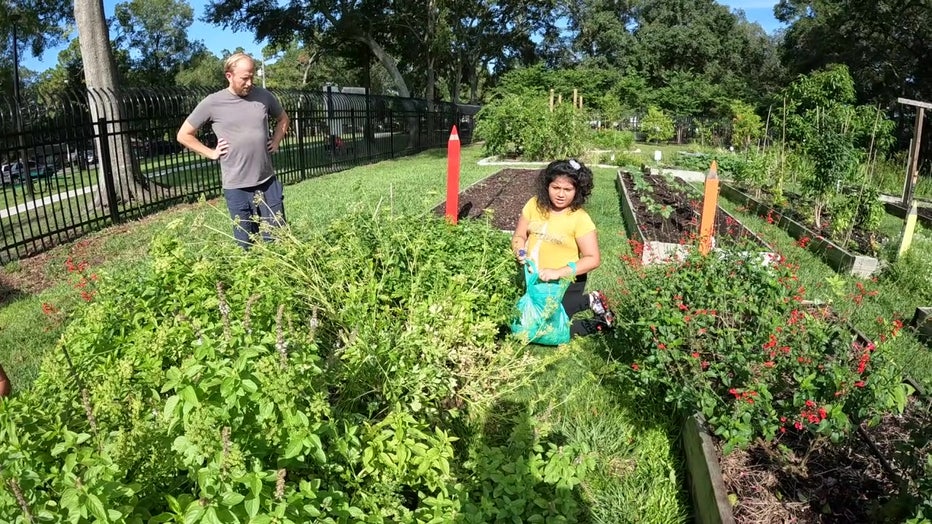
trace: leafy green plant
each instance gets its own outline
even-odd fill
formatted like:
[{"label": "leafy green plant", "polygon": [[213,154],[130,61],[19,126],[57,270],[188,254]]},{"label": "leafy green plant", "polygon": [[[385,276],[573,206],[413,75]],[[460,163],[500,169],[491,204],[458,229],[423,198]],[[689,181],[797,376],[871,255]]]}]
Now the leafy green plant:
[{"label": "leafy green plant", "polygon": [[684,415],[700,412],[729,449],[760,439],[775,440],[788,431],[809,431],[820,440],[839,441],[861,421],[904,406],[908,390],[887,358],[885,346],[902,326],[896,324],[878,344],[855,338],[841,317],[824,307],[806,307],[802,302],[805,291],[799,284],[793,268],[785,263],[766,267],[746,251],[734,250],[711,256],[691,255],[683,262],[637,269],[638,278],[626,279],[619,306],[632,321],[617,328],[624,352],[615,356],[622,362],[618,371],[626,386],[644,396],[664,399]]},{"label": "leafy green plant", "polygon": [[[46,358],[34,387],[0,403],[1,520],[8,522],[244,522],[451,521],[473,494],[460,488],[467,458],[453,447],[460,435],[471,436],[470,421],[545,364],[500,335],[518,296],[506,237],[484,223],[468,222],[455,227],[438,218],[393,216],[386,214],[350,214],[320,233],[299,240],[283,229],[276,243],[256,245],[249,254],[226,246],[185,244],[177,222],[153,242],[151,263],[108,281],[98,281],[95,295],[66,330],[56,353]],[[573,484],[579,469],[554,469],[544,482]],[[559,454],[543,455],[538,463],[549,469],[564,463]]]},{"label": "leafy green plant", "polygon": [[650,142],[655,141],[663,141],[671,139],[674,135],[675,130],[672,118],[667,115],[659,108],[655,106],[649,106],[647,113],[641,120],[640,125],[640,130],[644,133],[646,141]]},{"label": "leafy green plant", "polygon": [[802,186],[805,192],[812,197],[814,202],[813,217],[814,224],[818,228],[822,228],[822,211],[828,204],[830,200],[839,190],[842,184],[851,180],[854,176],[858,161],[858,152],[851,141],[850,137],[838,131],[828,130],[822,134],[819,138],[807,146],[807,152],[813,162],[814,168],[810,176],[802,179]]},{"label": "leafy green plant", "polygon": [[471,474],[463,488],[471,494],[464,499],[471,501],[463,507],[463,520],[468,523],[505,522],[518,520],[532,522],[575,522],[582,516],[582,509],[572,491],[596,465],[593,455],[584,444],[570,445],[559,445],[552,441],[547,425],[523,416],[490,413],[491,418],[501,419],[494,424],[503,426],[497,433],[505,433],[503,443],[494,438],[477,441],[469,450],[470,459],[464,464]]},{"label": "leafy green plant", "polygon": [[[883,281],[894,283],[912,295],[917,297],[918,303],[927,304],[932,304],[932,281],[928,277],[932,272],[932,258],[922,254],[932,252],[932,238],[929,231],[917,226],[918,230],[915,234],[911,248],[902,256],[897,258],[894,253],[888,253],[888,258],[895,261],[886,267],[881,275]],[[900,245],[898,240],[888,243],[889,248],[892,252]]]},{"label": "leafy green plant", "polygon": [[529,160],[550,160],[556,158],[578,157],[582,154],[584,147],[584,140],[589,131],[583,111],[574,108],[569,104],[558,104],[551,113],[545,98],[526,97],[511,95],[507,95],[486,105],[477,115],[476,135],[485,141],[485,149],[491,154],[516,155]]},{"label": "leafy green plant", "polygon": [[630,149],[634,142],[634,135],[631,131],[623,130],[615,130],[608,129],[592,131],[590,136],[590,140],[595,147],[617,151],[624,152]]},{"label": "leafy green plant", "polygon": [[759,115],[757,115],[752,106],[740,100],[736,100],[731,103],[732,123],[732,144],[743,149],[748,149],[753,141],[759,139],[763,134],[763,123]]}]

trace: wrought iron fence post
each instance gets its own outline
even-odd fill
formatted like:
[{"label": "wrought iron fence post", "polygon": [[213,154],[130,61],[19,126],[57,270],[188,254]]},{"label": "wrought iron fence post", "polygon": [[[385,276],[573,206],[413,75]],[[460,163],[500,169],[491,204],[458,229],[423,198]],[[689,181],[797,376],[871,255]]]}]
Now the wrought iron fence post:
[{"label": "wrought iron fence post", "polygon": [[353,145],[352,149],[353,153],[353,164],[356,165],[357,159],[357,155],[356,146],[357,144],[356,139],[357,137],[355,121],[356,121],[355,113],[355,109],[351,104],[350,109],[351,135],[351,138]]},{"label": "wrought iron fence post", "polygon": [[365,91],[365,123],[366,153],[367,160],[371,160],[371,147],[372,143],[375,139],[375,131],[372,125],[372,120],[370,100],[370,89],[367,84]]},{"label": "wrought iron fence post", "polygon": [[106,118],[100,117],[97,122],[99,141],[100,139],[101,158],[98,159],[98,167],[104,179],[110,217],[113,223],[118,223],[120,218],[118,206],[112,167]]},{"label": "wrought iron fence post", "polygon": [[327,105],[327,140],[329,142],[330,160],[330,167],[332,168],[335,164],[336,135],[333,134],[333,123],[334,113],[332,93],[332,86],[328,84],[326,87]]},{"label": "wrought iron fence post", "polygon": [[308,178],[307,157],[306,131],[303,127],[307,125],[304,105],[304,95],[299,93],[299,100],[298,107],[296,111],[296,127],[298,135],[298,144],[300,155],[300,168],[301,180],[305,180]]},{"label": "wrought iron fence post", "polygon": [[394,139],[395,141],[394,132],[394,123],[393,112],[390,107],[388,110],[388,117],[390,124],[389,128],[390,134],[390,158],[393,159],[394,157]]}]

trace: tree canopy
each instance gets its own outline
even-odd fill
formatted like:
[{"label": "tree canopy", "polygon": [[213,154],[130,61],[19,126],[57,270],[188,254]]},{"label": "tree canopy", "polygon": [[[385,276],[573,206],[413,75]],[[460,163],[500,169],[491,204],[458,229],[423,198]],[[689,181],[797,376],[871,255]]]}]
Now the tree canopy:
[{"label": "tree canopy", "polygon": [[[853,81],[853,105],[870,104],[892,109],[898,96],[926,100],[932,99],[932,75],[924,64],[932,45],[932,13],[927,3],[905,0],[779,0],[773,12],[788,28],[772,35],[737,11],[710,0],[298,0],[280,3],[263,0],[211,0],[198,14],[187,0],[127,0],[117,5],[109,26],[119,82],[124,85],[211,85],[222,79],[217,66],[221,58],[190,37],[187,30],[196,16],[221,28],[251,31],[266,47],[260,59],[269,85],[278,88],[318,88],[327,83],[368,86],[376,93],[481,102],[516,89],[545,94],[551,89],[567,97],[575,89],[588,101],[587,107],[617,112],[657,106],[672,115],[731,118],[734,101],[749,103],[761,114],[780,103],[785,89],[798,77],[837,63],[846,66]],[[19,51],[38,53],[71,37],[74,18],[70,5],[57,0],[25,0],[17,3]],[[26,88],[47,93],[82,81],[82,53],[74,45],[60,54],[57,67],[38,75],[24,70]],[[10,38],[0,39],[0,93],[10,91]],[[10,36],[11,3],[0,6],[0,30]]]}]

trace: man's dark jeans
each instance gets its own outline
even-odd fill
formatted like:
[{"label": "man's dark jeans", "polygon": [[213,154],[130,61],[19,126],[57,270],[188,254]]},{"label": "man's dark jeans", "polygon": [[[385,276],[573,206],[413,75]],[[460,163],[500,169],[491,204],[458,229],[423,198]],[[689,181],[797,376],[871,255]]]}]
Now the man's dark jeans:
[{"label": "man's dark jeans", "polygon": [[[245,249],[249,249],[253,241],[253,237],[260,232],[260,224],[255,217],[273,227],[284,225],[285,221],[285,213],[283,199],[283,187],[278,178],[274,176],[262,184],[250,188],[224,189],[224,194],[231,217],[234,221],[233,231],[235,239],[239,245]],[[262,237],[267,241],[271,240],[269,233],[265,230]]]}]

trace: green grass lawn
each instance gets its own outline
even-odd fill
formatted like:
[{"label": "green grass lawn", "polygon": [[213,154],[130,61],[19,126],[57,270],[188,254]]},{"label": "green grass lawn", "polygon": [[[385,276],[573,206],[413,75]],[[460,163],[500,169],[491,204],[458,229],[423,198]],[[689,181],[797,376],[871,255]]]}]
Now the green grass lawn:
[{"label": "green grass lawn", "polygon": [[[526,411],[538,424],[546,424],[569,443],[584,443],[596,459],[596,470],[583,482],[580,492],[592,522],[686,522],[691,512],[683,490],[683,469],[679,457],[677,426],[661,405],[646,406],[629,397],[614,384],[605,369],[606,337],[582,338],[560,349],[539,347],[538,352],[566,352],[533,385],[512,393],[508,401]],[[9,264],[2,270],[12,277],[43,279],[52,285],[34,294],[26,291],[0,309],[0,357],[16,388],[26,388],[35,379],[43,356],[51,350],[80,302],[79,276],[68,271],[67,262],[89,261],[88,273],[105,275],[126,270],[146,258],[149,239],[171,222],[180,221],[192,235],[192,242],[228,242],[233,247],[228,216],[221,199],[180,206],[138,221],[88,235],[78,242],[61,246],[38,258]],[[426,213],[445,198],[446,151],[438,148],[421,154],[324,175],[285,188],[288,218],[295,231],[312,230],[353,210],[389,209],[404,214]],[[617,287],[618,254],[627,249],[614,184],[615,170],[597,168],[595,188],[588,209],[599,228],[604,265],[593,273],[589,286],[601,288],[611,295]],[[501,169],[497,166],[476,166],[477,160],[484,156],[480,146],[463,148],[461,189]]]},{"label": "green grass lawn", "polygon": [[[534,350],[561,357],[534,384],[510,394],[508,402],[527,412],[537,424],[545,424],[569,443],[583,444],[595,456],[596,470],[582,483],[580,491],[592,522],[686,522],[691,516],[685,492],[676,421],[660,401],[650,404],[633,399],[614,383],[603,355],[617,342],[610,337],[589,337],[558,349],[541,347]],[[216,199],[177,207],[146,218],[89,235],[37,257],[8,264],[3,270],[11,280],[24,283],[0,309],[0,359],[17,388],[26,388],[35,379],[43,356],[52,350],[74,311],[81,305],[79,276],[67,270],[67,261],[89,263],[87,274],[105,275],[127,270],[146,258],[149,240],[171,222],[180,222],[191,235],[191,242],[232,242],[228,215],[222,200]],[[445,199],[446,151],[438,148],[421,154],[323,175],[286,187],[288,220],[296,232],[311,231],[353,210],[387,209],[408,215],[425,213]],[[892,281],[865,282],[869,290],[879,293],[866,297],[860,307],[847,307],[846,298],[858,293],[858,279],[839,276],[780,229],[756,217],[739,212],[729,201],[720,203],[801,267],[800,276],[810,298],[829,301],[850,314],[854,324],[873,336],[877,317],[909,319],[917,299]],[[618,256],[629,251],[619,210],[614,169],[595,169],[596,185],[587,208],[597,225],[604,264],[592,273],[589,287],[603,289],[610,297],[617,292],[619,280],[629,274]],[[894,345],[896,360],[904,372],[927,384],[932,383],[932,357],[907,333]],[[499,166],[476,166],[485,153],[477,146],[463,148],[461,189],[499,170]],[[35,280],[50,283],[37,291],[27,284]],[[896,219],[884,222],[886,230],[896,232]],[[618,354],[623,348],[612,347],[610,352]],[[624,321],[624,311],[615,313]]]}]

